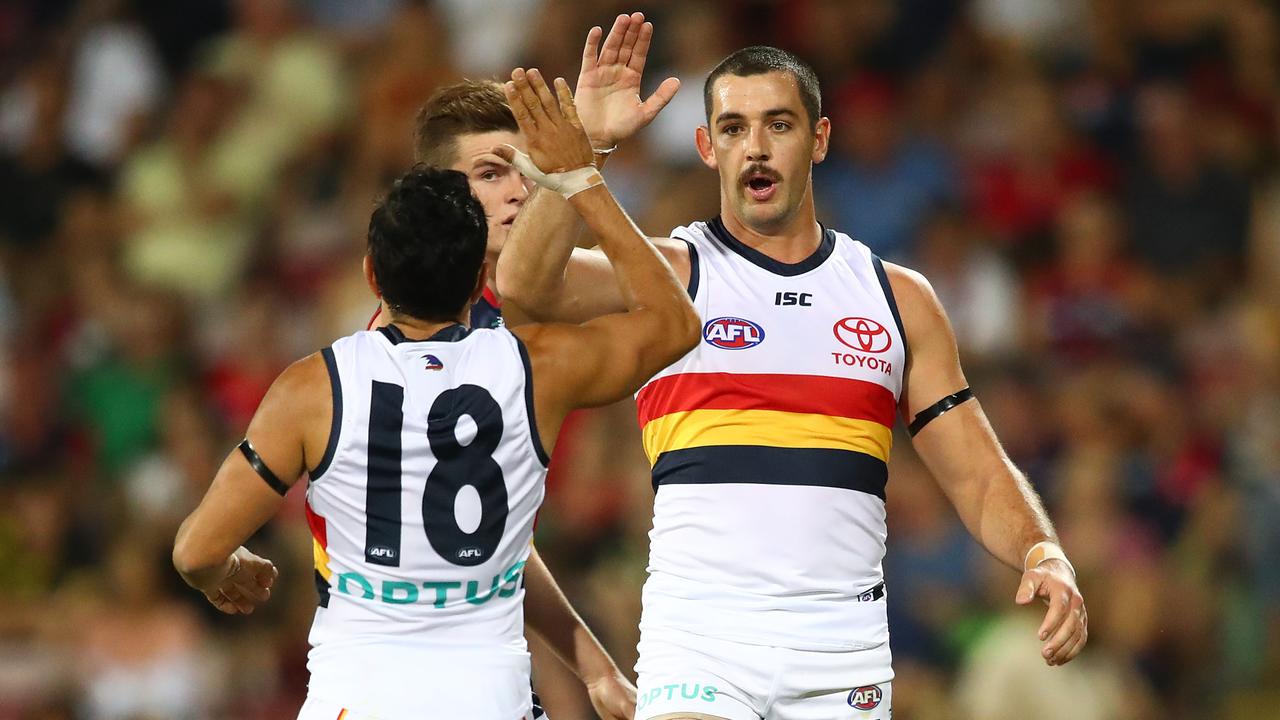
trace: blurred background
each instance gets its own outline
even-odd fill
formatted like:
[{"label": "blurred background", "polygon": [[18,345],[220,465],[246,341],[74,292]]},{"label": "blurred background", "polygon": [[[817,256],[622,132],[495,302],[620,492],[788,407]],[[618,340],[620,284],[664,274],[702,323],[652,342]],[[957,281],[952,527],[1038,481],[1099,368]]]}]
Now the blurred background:
[{"label": "blurred background", "polygon": [[[287,363],[363,326],[374,307],[359,272],[368,215],[379,192],[411,162],[412,116],[434,87],[462,77],[504,76],[518,63],[574,79],[586,29],[638,8],[658,25],[646,82],[678,75],[685,87],[649,130],[617,152],[605,175],[643,229],[654,235],[717,212],[716,176],[698,163],[693,146],[705,73],[731,49],[762,41],[798,51],[820,71],[835,149],[814,175],[823,220],[929,276],[955,323],[968,375],[1009,452],[1044,495],[1079,572],[1093,631],[1086,653],[1066,668],[1046,669],[1033,636],[1042,611],[1015,609],[1016,576],[979,550],[901,436],[891,465],[888,572],[898,720],[1280,718],[1280,9],[1265,0],[768,0],[619,2],[580,0],[11,0],[0,4],[0,720],[291,719],[305,694],[306,634],[315,605],[301,491],[251,545],[283,569],[278,595],[252,618],[222,618],[182,584],[168,560],[173,534],[241,433],[269,383]],[[652,496],[631,404],[576,415],[562,435],[536,540],[562,584],[628,674],[634,661]],[[553,661],[536,657],[536,680],[554,719],[593,718],[579,685]]]}]

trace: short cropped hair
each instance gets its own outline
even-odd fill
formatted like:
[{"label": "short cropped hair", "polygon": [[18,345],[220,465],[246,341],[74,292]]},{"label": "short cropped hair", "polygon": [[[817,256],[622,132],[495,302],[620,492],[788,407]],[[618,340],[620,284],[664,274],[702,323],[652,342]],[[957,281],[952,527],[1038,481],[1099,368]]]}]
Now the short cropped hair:
[{"label": "short cropped hair", "polygon": [[821,114],[821,89],[816,73],[810,65],[793,53],[771,46],[751,46],[734,52],[721,61],[709,74],[704,86],[704,100],[707,119],[710,124],[713,103],[712,94],[715,81],[725,75],[745,77],[779,71],[788,73],[796,80],[802,103],[812,126],[816,126]]},{"label": "short cropped hair", "polygon": [[372,213],[368,233],[368,252],[383,298],[392,310],[421,320],[442,321],[456,318],[469,301],[477,283],[486,248],[488,225],[482,205],[472,193],[465,173],[418,164],[398,179]]},{"label": "short cropped hair", "polygon": [[417,114],[415,126],[415,155],[417,161],[438,167],[449,167],[457,160],[457,136],[465,134],[498,131],[519,132],[518,126],[499,83],[491,80],[465,80],[439,89],[433,93]]}]

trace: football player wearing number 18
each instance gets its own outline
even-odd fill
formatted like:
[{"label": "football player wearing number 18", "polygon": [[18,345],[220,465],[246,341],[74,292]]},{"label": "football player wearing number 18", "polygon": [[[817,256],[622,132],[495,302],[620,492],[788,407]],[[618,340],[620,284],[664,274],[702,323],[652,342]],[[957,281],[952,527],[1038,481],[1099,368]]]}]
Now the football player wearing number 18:
[{"label": "football player wearing number 18", "polygon": [[523,568],[529,557],[534,516],[543,498],[546,464],[563,419],[572,409],[606,404],[626,396],[697,343],[699,323],[682,283],[621,210],[592,164],[592,150],[576,114],[567,84],[559,80],[559,101],[548,91],[512,106],[517,117],[537,118],[524,135],[530,155],[514,157],[525,174],[569,199],[610,258],[624,299],[624,311],[579,324],[469,330],[464,323],[469,307],[484,290],[486,217],[462,173],[417,166],[398,181],[372,216],[364,273],[391,324],[354,334],[290,366],[268,391],[240,446],[223,463],[204,499],[178,531],[173,561],[185,580],[226,613],[246,613],[268,599],[277,573],[273,565],[241,545],[278,510],[289,483],[306,469],[321,602],[311,631],[310,685],[301,720],[436,718],[504,720],[531,716],[529,658],[523,635]]}]

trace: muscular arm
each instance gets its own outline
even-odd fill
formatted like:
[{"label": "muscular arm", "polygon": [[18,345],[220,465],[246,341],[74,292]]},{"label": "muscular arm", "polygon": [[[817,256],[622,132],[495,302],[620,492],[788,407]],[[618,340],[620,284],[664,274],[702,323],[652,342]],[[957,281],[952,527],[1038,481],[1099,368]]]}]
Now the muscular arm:
[{"label": "muscular arm", "polygon": [[[977,399],[964,402],[927,424],[915,437],[912,444],[955,508],[969,532],[997,559],[1024,573],[1016,598],[1019,603],[1029,602],[1037,595],[1045,598],[1050,607],[1040,631],[1044,657],[1051,665],[1067,662],[1081,650],[1087,637],[1083,600],[1075,584],[1074,572],[1064,560],[1049,559],[1027,569],[1022,566],[1031,548],[1041,541],[1057,542],[1056,534],[1037,493],[1003,450]],[[910,350],[900,408],[906,422],[942,398],[968,386],[959,362],[955,336],[939,300],[923,275],[886,262],[886,272],[899,307]]]},{"label": "muscular arm", "polygon": [[[173,563],[186,582],[214,600],[219,587],[242,565],[255,572],[266,570],[271,564],[239,547],[277,512],[284,498],[267,485],[237,448],[224,461],[202,501],[180,527],[174,544]],[[327,370],[320,354],[315,354],[293,364],[277,378],[262,401],[245,434],[267,467],[284,483],[291,486],[306,468],[316,465],[328,440],[332,403]],[[252,611],[252,603],[233,603],[239,613]],[[243,598],[261,603],[269,593]]]},{"label": "muscular arm", "polygon": [[[972,535],[999,560],[1020,571],[1027,552],[1036,542],[1057,538],[1036,492],[1004,452],[977,399],[965,402],[929,423],[913,440],[913,445],[944,491]],[[956,340],[944,310],[926,279],[913,271],[886,262],[885,268],[901,313],[910,352],[900,410],[908,423],[920,412],[942,398],[968,385],[959,362]]]},{"label": "muscular arm", "polygon": [[[600,248],[587,249],[574,247],[572,225],[565,222],[566,210],[576,222],[577,216],[567,202],[554,193],[539,189],[525,206],[517,219],[497,264],[496,279],[498,290],[505,303],[513,304],[532,319],[545,322],[581,323],[600,316],[624,311],[626,307],[608,257]],[[690,271],[688,247],[684,242],[668,238],[650,238],[651,243],[667,261],[683,286],[688,286]]]}]

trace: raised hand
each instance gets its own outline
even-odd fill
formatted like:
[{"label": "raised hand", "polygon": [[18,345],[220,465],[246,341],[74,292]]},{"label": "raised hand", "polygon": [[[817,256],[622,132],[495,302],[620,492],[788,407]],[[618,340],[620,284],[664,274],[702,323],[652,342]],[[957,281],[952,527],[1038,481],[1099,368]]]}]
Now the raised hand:
[{"label": "raised hand", "polygon": [[[545,173],[559,173],[592,165],[593,157],[591,147],[578,116],[573,96],[564,78],[555,78],[555,96],[537,69],[526,71],[518,67],[512,74],[512,80],[504,85],[504,92],[519,127],[525,138],[529,156],[538,169]],[[494,150],[506,159],[511,160],[512,149],[505,147]]]},{"label": "raised hand", "polygon": [[584,48],[582,63],[576,89],[578,108],[582,124],[595,147],[602,148],[611,147],[649,124],[672,99],[680,87],[680,81],[673,77],[667,78],[646,101],[639,96],[642,76],[653,34],[653,24],[645,21],[642,13],[637,12],[630,15],[618,15],[602,47],[600,43],[603,33],[600,27],[594,27],[589,31]]}]

